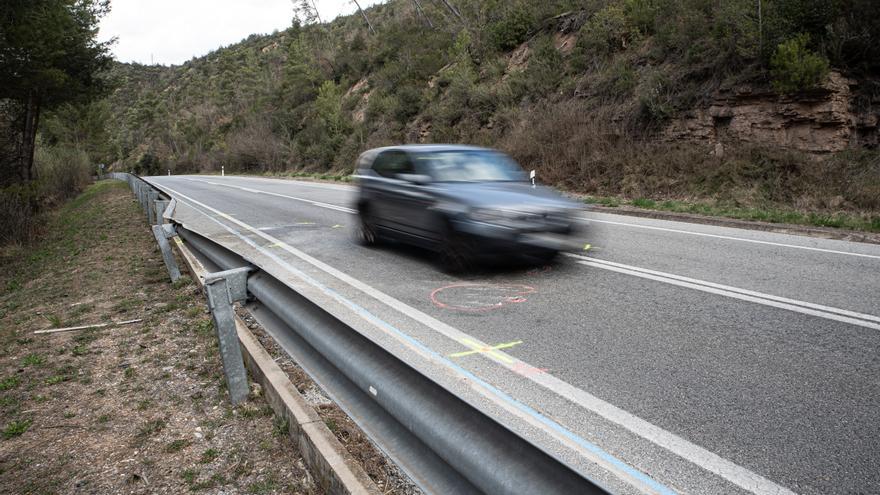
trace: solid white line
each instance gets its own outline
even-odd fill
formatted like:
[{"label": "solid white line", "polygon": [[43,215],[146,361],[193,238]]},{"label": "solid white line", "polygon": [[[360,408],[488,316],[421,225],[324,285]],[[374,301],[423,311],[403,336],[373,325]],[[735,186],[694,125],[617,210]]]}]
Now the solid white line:
[{"label": "solid white line", "polygon": [[880,317],[872,315],[775,296],[758,292],[647,269],[566,253],[570,257],[578,259],[578,263],[585,265],[687,288],[791,311],[873,329],[880,330]]},{"label": "solid white line", "polygon": [[315,206],[327,209],[330,209],[347,213],[356,213],[356,210],[347,207],[301,198],[283,194],[249,188],[245,187],[219,183],[201,179],[187,179],[187,180],[206,183],[219,186],[233,188],[256,194],[262,194],[289,199],[306,203]]},{"label": "solid white line", "polygon": [[722,235],[697,232],[668,228],[605,220],[583,217],[587,221],[592,222],[637,228],[691,235],[707,237],[744,242],[782,247],[799,249],[825,253],[845,255],[875,259],[880,259],[880,256],[867,254],[804,246],[751,239]]},{"label": "solid white line", "polygon": [[293,179],[241,176],[227,175],[229,176],[205,176],[213,179],[230,180],[248,180],[272,182],[276,184],[281,183],[291,183],[308,187],[337,190],[350,191],[354,189],[354,186],[341,184],[332,184]]},{"label": "solid white line", "polygon": [[[756,495],[796,495],[792,491],[724,458],[644,420],[597,397],[549,374],[536,374],[523,377],[592,412],[663,448],[701,468],[714,474]],[[307,262],[403,314],[456,341],[471,339],[483,346],[487,344],[400,301],[290,246],[283,242],[213,208],[166,187],[168,191],[219,215],[226,220],[236,224],[277,245],[291,254]],[[496,352],[505,358],[492,360],[512,371],[532,366],[500,350]]]}]

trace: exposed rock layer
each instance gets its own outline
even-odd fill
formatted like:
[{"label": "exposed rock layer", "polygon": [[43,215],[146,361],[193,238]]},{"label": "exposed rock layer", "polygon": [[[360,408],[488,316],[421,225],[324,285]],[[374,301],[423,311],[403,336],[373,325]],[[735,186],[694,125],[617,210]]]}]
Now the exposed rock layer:
[{"label": "exposed rock layer", "polygon": [[855,112],[852,107],[857,83],[833,71],[824,86],[816,90],[792,96],[780,96],[770,91],[756,91],[751,87],[745,86],[719,91],[708,107],[694,110],[671,123],[664,132],[666,138],[676,140],[700,140],[718,144],[734,141],[768,145],[818,154],[838,152],[853,147],[875,147],[878,143],[878,116],[876,112]]}]

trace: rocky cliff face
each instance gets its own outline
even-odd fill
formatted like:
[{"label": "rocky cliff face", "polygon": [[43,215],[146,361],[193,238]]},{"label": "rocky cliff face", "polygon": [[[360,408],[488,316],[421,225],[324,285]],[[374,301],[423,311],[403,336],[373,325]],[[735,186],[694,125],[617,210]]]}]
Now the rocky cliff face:
[{"label": "rocky cliff face", "polygon": [[876,147],[878,143],[878,111],[856,112],[853,108],[853,96],[858,84],[836,72],[832,72],[823,88],[794,96],[781,96],[769,91],[757,91],[748,85],[719,91],[708,107],[692,111],[671,123],[664,131],[664,137],[673,140],[699,140],[715,145],[715,153],[723,153],[723,144],[735,141],[774,146],[817,154],[839,152],[851,147]]}]

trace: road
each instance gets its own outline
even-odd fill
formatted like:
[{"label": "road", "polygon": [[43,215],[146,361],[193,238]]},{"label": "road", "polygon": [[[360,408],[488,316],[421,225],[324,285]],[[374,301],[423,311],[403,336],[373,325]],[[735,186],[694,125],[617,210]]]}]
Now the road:
[{"label": "road", "polygon": [[[535,426],[551,449],[555,437],[567,461],[601,480],[605,476],[631,478],[620,487],[645,486],[658,493],[880,493],[880,251],[880,246],[772,233],[587,212],[591,248],[544,267],[501,266],[461,278],[439,272],[428,253],[393,245],[375,249],[355,245],[350,238],[354,189],[349,186],[243,177],[175,176],[147,178],[192,210],[186,224],[223,225],[263,242],[261,251],[290,261],[307,255],[361,283],[360,298],[399,328],[527,407],[546,423]],[[469,346],[467,338],[496,347]],[[375,293],[390,297],[381,305]],[[605,481],[614,490],[617,481]]]}]

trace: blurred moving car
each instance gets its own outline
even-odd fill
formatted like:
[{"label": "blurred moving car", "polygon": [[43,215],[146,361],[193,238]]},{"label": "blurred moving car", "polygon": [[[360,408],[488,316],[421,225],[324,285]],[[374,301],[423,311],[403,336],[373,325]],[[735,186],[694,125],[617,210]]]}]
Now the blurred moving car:
[{"label": "blurred moving car", "polygon": [[479,256],[520,254],[550,260],[567,245],[577,226],[576,214],[583,205],[567,199],[551,188],[536,185],[512,158],[497,150],[461,145],[407,145],[373,149],[365,152],[358,158],[355,176],[359,189],[356,207],[359,214],[358,239],[362,244],[373,245],[386,237],[436,251],[442,266],[452,271],[467,269]]}]

